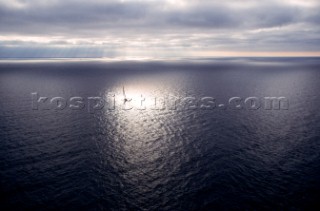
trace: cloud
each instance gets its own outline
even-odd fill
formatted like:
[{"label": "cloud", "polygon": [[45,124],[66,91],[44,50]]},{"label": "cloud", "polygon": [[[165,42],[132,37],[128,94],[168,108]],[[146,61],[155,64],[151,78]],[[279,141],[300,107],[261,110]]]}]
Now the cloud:
[{"label": "cloud", "polygon": [[[110,1],[94,0],[90,1],[78,0],[65,1],[61,0],[42,1],[38,0],[16,0],[8,1],[0,0],[0,29],[1,35],[0,39],[1,45],[0,58],[8,51],[15,51],[20,52],[22,48],[43,51],[43,49],[72,49],[76,48],[80,51],[90,51],[87,49],[97,49],[100,55],[116,55],[108,52],[137,52],[136,49],[143,50],[147,53],[156,50],[165,52],[172,51],[216,50],[249,51],[320,51],[320,46],[315,44],[319,43],[320,5],[318,1],[290,0],[279,1],[261,0],[248,0],[240,1],[232,0],[225,2],[221,1],[171,0],[164,1],[148,0],[134,0]],[[93,53],[94,57],[99,54]]]}]

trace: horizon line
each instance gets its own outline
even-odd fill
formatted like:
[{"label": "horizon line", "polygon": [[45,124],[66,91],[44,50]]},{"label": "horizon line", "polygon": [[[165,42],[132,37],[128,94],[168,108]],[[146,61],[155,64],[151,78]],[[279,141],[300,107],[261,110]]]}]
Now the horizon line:
[{"label": "horizon line", "polygon": [[297,58],[320,57],[320,52],[239,52],[217,51],[200,51],[196,52],[191,52],[184,55],[174,55],[152,56],[138,55],[140,56],[126,55],[109,57],[105,56],[45,56],[41,57],[25,56],[0,56],[0,60],[43,60],[66,59],[88,59],[109,60],[168,60],[194,59],[219,58],[245,58],[243,57],[252,58],[259,58],[263,57],[268,58],[272,58],[276,57],[283,58]]}]

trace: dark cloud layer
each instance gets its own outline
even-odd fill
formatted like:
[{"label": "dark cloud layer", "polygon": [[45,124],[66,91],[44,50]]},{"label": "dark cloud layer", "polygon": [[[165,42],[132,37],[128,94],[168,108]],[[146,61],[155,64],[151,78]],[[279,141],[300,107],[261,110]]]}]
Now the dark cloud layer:
[{"label": "dark cloud layer", "polygon": [[[140,48],[151,51],[150,46],[154,48],[169,49],[187,48],[191,49],[247,51],[253,50],[262,51],[266,50],[275,51],[320,51],[319,44],[320,5],[317,1],[289,0],[280,1],[254,0],[239,1],[233,0],[225,2],[221,1],[197,1],[193,0],[187,1],[151,1],[104,1],[100,0],[88,1],[66,1],[58,0],[42,1],[38,0],[22,1],[0,1],[0,39],[2,46],[0,50],[0,56],[5,54],[9,45],[17,50],[34,45],[24,38],[33,37],[39,37],[44,38],[37,43],[42,48],[58,48],[64,45],[70,48],[80,48],[79,46],[90,46],[90,48],[102,48],[111,50],[109,46],[120,49],[126,48],[134,49],[139,47],[139,42],[148,46],[140,46]],[[72,42],[73,39],[79,39],[76,43]],[[37,42],[36,38],[31,41]],[[233,48],[229,47],[232,42]]]}]

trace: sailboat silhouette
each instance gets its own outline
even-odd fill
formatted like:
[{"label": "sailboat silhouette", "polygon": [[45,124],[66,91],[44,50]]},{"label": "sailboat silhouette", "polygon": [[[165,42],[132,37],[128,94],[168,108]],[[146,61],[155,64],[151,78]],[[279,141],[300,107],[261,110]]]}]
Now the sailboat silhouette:
[{"label": "sailboat silhouette", "polygon": [[124,104],[128,101],[129,101],[126,96],[125,90],[123,85],[123,92],[124,100]]}]

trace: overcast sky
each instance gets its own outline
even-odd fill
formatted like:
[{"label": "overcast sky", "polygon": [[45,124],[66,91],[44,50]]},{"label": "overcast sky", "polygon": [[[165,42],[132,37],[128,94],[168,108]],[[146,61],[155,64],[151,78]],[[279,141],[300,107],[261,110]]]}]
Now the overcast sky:
[{"label": "overcast sky", "polygon": [[320,0],[173,0],[85,0],[0,0],[0,57],[120,57],[149,57],[153,58],[168,57],[233,56],[264,55],[262,56],[320,55]]}]

